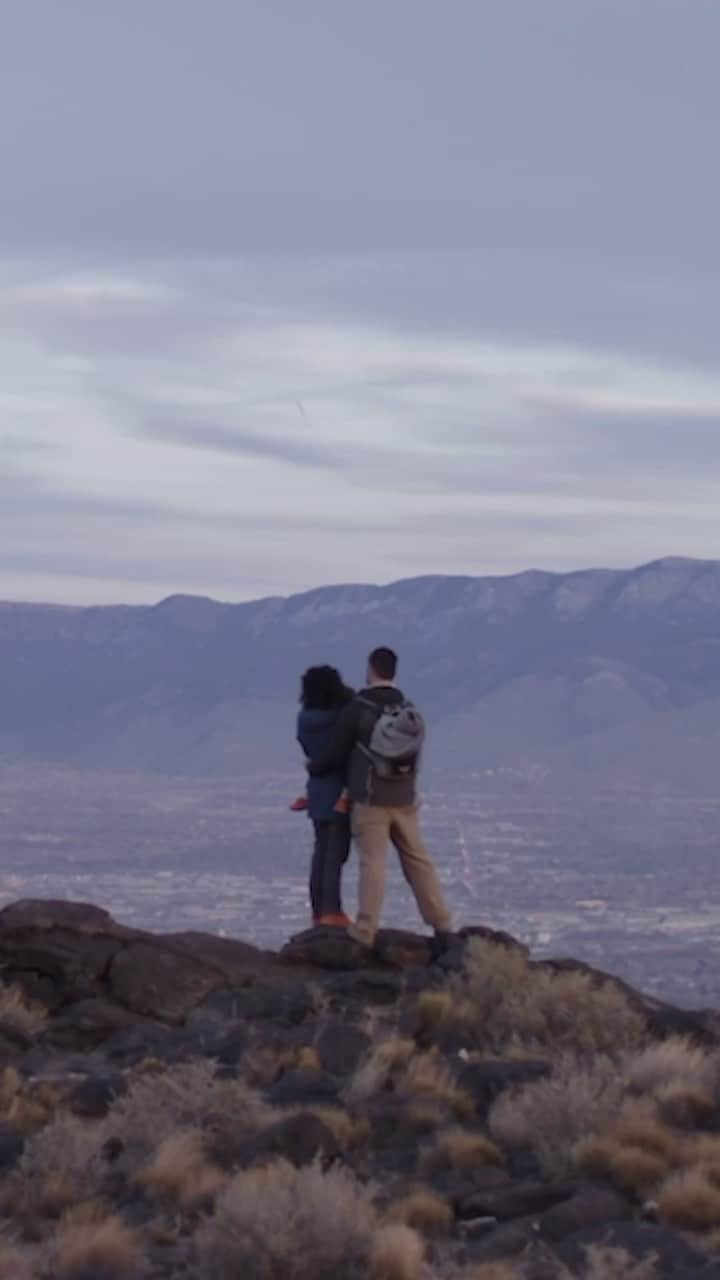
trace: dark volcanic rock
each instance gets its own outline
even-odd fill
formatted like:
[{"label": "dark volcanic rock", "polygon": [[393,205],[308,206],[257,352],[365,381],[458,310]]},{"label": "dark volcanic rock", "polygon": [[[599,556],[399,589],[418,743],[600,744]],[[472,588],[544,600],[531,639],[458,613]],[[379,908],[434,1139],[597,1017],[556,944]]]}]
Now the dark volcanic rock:
[{"label": "dark volcanic rock", "polygon": [[350,1076],[356,1071],[361,1061],[370,1049],[372,1042],[370,1036],[360,1028],[339,1019],[332,1019],[323,1026],[316,1040],[315,1045],[323,1070],[335,1076]]},{"label": "dark volcanic rock", "polygon": [[678,1234],[664,1227],[634,1222],[621,1222],[593,1228],[578,1233],[557,1247],[557,1252],[562,1261],[573,1268],[577,1268],[585,1258],[587,1247],[591,1245],[608,1246],[624,1250],[634,1259],[642,1259],[654,1253],[657,1257],[657,1276],[663,1280],[679,1280],[687,1276],[708,1274],[706,1258],[690,1245]]},{"label": "dark volcanic rock", "polygon": [[342,971],[372,968],[376,961],[374,953],[371,949],[362,946],[349,937],[345,930],[337,929],[314,928],[293,936],[280,953],[280,960],[287,965],[302,965],[324,970]]},{"label": "dark volcanic rock", "polygon": [[25,1138],[10,1123],[0,1123],[0,1174],[6,1173],[13,1169],[22,1155],[25,1147]]},{"label": "dark volcanic rock", "polygon": [[181,1023],[220,982],[218,974],[188,956],[158,948],[143,942],[133,942],[112,959],[109,974],[109,987],[111,995],[122,1005],[134,1012],[151,1017],[158,1017],[168,1022]]},{"label": "dark volcanic rock", "polygon": [[291,1106],[307,1104],[313,1102],[335,1102],[343,1087],[343,1081],[323,1071],[298,1069],[286,1072],[282,1077],[268,1092],[268,1099],[274,1106]]},{"label": "dark volcanic rock", "polygon": [[515,1182],[508,1185],[477,1192],[457,1205],[457,1215],[461,1220],[492,1216],[499,1221],[507,1221],[530,1214],[539,1213],[571,1198],[577,1189],[575,1184],[529,1183]]},{"label": "dark volcanic rock", "polygon": [[387,1006],[395,1004],[404,991],[404,979],[399,972],[362,971],[339,974],[325,981],[324,990],[329,996],[333,1007],[361,1009],[369,1005]]},{"label": "dark volcanic rock", "polygon": [[115,1099],[127,1092],[127,1080],[120,1072],[112,1075],[90,1077],[78,1083],[68,1096],[67,1102],[70,1109],[75,1115],[87,1118],[101,1118],[106,1115]]},{"label": "dark volcanic rock", "polygon": [[318,1117],[310,1113],[301,1113],[289,1117],[251,1137],[239,1148],[236,1159],[238,1167],[247,1167],[260,1163],[266,1163],[273,1158],[284,1157],[298,1168],[311,1163],[320,1156],[325,1164],[340,1157],[340,1148],[332,1132]]},{"label": "dark volcanic rock", "polygon": [[622,1221],[632,1217],[632,1207],[625,1198],[608,1187],[589,1185],[579,1188],[571,1198],[547,1210],[542,1216],[540,1226],[541,1236],[548,1241],[557,1243],[583,1230]]},{"label": "dark volcanic rock", "polygon": [[479,1113],[486,1113],[497,1097],[507,1089],[534,1082],[551,1074],[551,1064],[542,1060],[508,1060],[499,1059],[466,1064],[461,1070],[459,1076],[459,1085],[474,1098]]}]

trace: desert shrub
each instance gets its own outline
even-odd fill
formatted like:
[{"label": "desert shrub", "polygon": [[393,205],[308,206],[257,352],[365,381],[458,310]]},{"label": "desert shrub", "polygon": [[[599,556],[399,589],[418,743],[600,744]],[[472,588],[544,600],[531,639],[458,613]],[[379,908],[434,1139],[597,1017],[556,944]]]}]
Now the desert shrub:
[{"label": "desert shrub", "polygon": [[344,1150],[350,1150],[359,1147],[369,1138],[371,1127],[366,1117],[351,1113],[339,1107],[327,1105],[313,1105],[293,1109],[296,1114],[311,1114],[315,1116],[330,1130],[338,1144]]},{"label": "desert shrub", "polygon": [[579,1064],[572,1060],[562,1060],[557,1064],[551,1076],[503,1094],[494,1102],[489,1115],[489,1131],[500,1146],[512,1150],[531,1150],[544,1172],[552,1176],[568,1174],[573,1168],[575,1147],[584,1137],[607,1131],[616,1120],[623,1096],[623,1088],[613,1063],[607,1058],[598,1057],[589,1065]]},{"label": "desert shrub", "polygon": [[371,1243],[369,1262],[369,1280],[420,1280],[423,1268],[424,1256],[424,1248],[422,1240],[418,1234],[409,1227],[401,1224],[392,1224],[379,1228]]},{"label": "desert shrub", "polygon": [[685,1037],[673,1037],[648,1046],[640,1052],[627,1057],[623,1064],[623,1073],[630,1089],[644,1095],[656,1095],[659,1091],[674,1087],[714,1096],[720,1083],[720,1056],[694,1045]]},{"label": "desert shrub", "polygon": [[609,1178],[626,1193],[641,1198],[653,1193],[669,1174],[672,1166],[657,1152],[633,1146],[624,1146],[616,1140],[606,1137],[596,1136],[581,1141],[575,1149],[575,1163],[578,1169],[592,1177]]},{"label": "desert shrub", "polygon": [[652,1280],[657,1274],[655,1255],[649,1255],[642,1259],[634,1259],[625,1249],[606,1246],[591,1245],[586,1252],[586,1264],[582,1280]]},{"label": "desert shrub", "polygon": [[475,1112],[474,1101],[467,1092],[460,1087],[453,1072],[440,1056],[433,1052],[417,1054],[411,1058],[395,1078],[394,1087],[399,1098],[415,1100],[422,1099],[442,1103],[452,1112],[459,1117],[469,1117]]},{"label": "desert shrub", "polygon": [[96,1222],[64,1222],[60,1224],[49,1247],[49,1271],[54,1280],[89,1280],[89,1277],[102,1276],[104,1280],[135,1280],[140,1271],[142,1260],[141,1250],[136,1234],[115,1214]]},{"label": "desert shrub", "polygon": [[157,1146],[182,1129],[218,1126],[226,1132],[230,1128],[245,1132],[257,1127],[273,1115],[259,1096],[240,1081],[217,1078],[213,1062],[200,1060],[175,1066],[160,1074],[144,1074],[134,1078],[127,1093],[114,1101],[106,1120],[107,1131],[122,1141],[124,1148],[123,1163],[133,1169],[147,1160]]},{"label": "desert shrub", "polygon": [[683,1137],[663,1123],[651,1102],[631,1102],[625,1103],[617,1120],[603,1133],[593,1135],[581,1141],[576,1149],[575,1158],[578,1168],[591,1175],[609,1177],[626,1192],[641,1198],[654,1193],[659,1185],[676,1169],[682,1166],[687,1157],[687,1142]]},{"label": "desert shrub", "polygon": [[197,1130],[179,1131],[164,1140],[148,1163],[137,1175],[137,1181],[157,1198],[173,1201],[182,1207],[190,1209],[211,1203],[227,1181],[227,1176],[216,1166],[208,1160],[203,1133]]},{"label": "desert shrub", "polygon": [[463,972],[452,980],[451,988],[455,1001],[456,1017],[467,1026],[475,1041],[485,1049],[502,1054],[517,1044],[542,1052],[617,1054],[641,1046],[647,1038],[645,1019],[632,1006],[620,988],[610,981],[600,981],[583,971],[557,972],[531,965],[523,952],[510,949],[479,939],[471,939]]},{"label": "desert shrub", "polygon": [[409,1063],[415,1053],[416,1047],[413,1040],[392,1036],[375,1044],[354,1075],[348,1089],[348,1097],[360,1100],[371,1096],[385,1089],[397,1073]]},{"label": "desert shrub", "polygon": [[58,1214],[70,1205],[96,1195],[106,1170],[106,1164],[102,1152],[104,1134],[102,1126],[82,1121],[70,1116],[58,1118],[30,1139],[20,1159],[16,1175],[31,1209],[51,1215]]},{"label": "desert shrub", "polygon": [[690,1231],[710,1231],[720,1227],[720,1188],[712,1183],[700,1167],[677,1172],[670,1177],[661,1188],[658,1198],[659,1212],[661,1219],[671,1226]]},{"label": "desert shrub", "polygon": [[426,990],[419,995],[416,1002],[415,1009],[418,1022],[421,1028],[428,1030],[436,1029],[452,1019],[454,1004],[451,992],[447,990]]},{"label": "desert shrub", "polygon": [[426,1154],[426,1162],[433,1167],[446,1167],[464,1170],[485,1166],[493,1166],[498,1167],[504,1165],[504,1157],[495,1144],[485,1135],[479,1132],[457,1128],[452,1128],[439,1133],[434,1144]]},{"label": "desert shrub", "polygon": [[435,1192],[425,1187],[419,1186],[407,1192],[404,1196],[389,1205],[385,1212],[384,1217],[387,1223],[404,1225],[428,1235],[444,1233],[449,1230],[454,1221],[454,1212],[450,1204]]},{"label": "desert shrub", "polygon": [[376,1226],[376,1216],[369,1192],[347,1171],[333,1168],[324,1173],[317,1163],[299,1170],[283,1160],[236,1175],[217,1199],[214,1215],[196,1233],[196,1247],[203,1280],[236,1280],[238,1275],[249,1274],[256,1280],[351,1280],[367,1257],[370,1241]]},{"label": "desert shrub", "polygon": [[686,1140],[685,1155],[686,1166],[700,1169],[708,1180],[720,1188],[720,1135],[714,1134],[698,1134]]},{"label": "desert shrub", "polygon": [[[607,1246],[591,1245],[586,1250],[582,1272],[571,1272],[561,1264],[552,1272],[556,1280],[574,1280],[575,1275],[580,1280],[655,1280],[657,1273],[656,1255],[649,1255],[642,1259],[633,1258],[626,1249]],[[500,1262],[488,1262],[473,1269],[464,1276],[462,1280],[525,1280],[527,1272],[522,1263]]]},{"label": "desert shrub", "polygon": [[28,1250],[11,1241],[6,1241],[0,1238],[0,1276],[9,1280],[38,1280],[39,1274],[34,1265],[32,1256]]},{"label": "desert shrub", "polygon": [[21,990],[11,985],[0,984],[0,1029],[4,1028],[18,1033],[30,1041],[43,1030],[47,1020],[47,1010],[39,1004],[29,1002]]},{"label": "desert shrub", "polygon": [[658,1113],[666,1123],[681,1129],[692,1129],[700,1127],[712,1120],[717,1108],[716,1100],[713,1095],[697,1088],[676,1083],[660,1088],[655,1095]]}]

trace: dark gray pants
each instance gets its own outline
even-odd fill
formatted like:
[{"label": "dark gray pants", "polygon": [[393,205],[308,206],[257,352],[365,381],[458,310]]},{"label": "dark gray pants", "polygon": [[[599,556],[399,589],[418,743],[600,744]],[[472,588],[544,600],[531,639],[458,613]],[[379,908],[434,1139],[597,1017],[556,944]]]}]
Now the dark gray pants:
[{"label": "dark gray pants", "polygon": [[310,897],[314,919],[324,915],[342,913],[341,886],[342,869],[349,856],[351,839],[350,822],[346,815],[340,815],[328,821],[313,820],[315,843],[310,875]]}]

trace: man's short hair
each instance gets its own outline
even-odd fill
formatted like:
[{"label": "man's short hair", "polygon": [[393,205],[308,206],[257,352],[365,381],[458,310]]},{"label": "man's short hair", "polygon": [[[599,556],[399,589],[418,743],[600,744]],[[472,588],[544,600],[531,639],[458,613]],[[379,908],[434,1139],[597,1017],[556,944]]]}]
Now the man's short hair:
[{"label": "man's short hair", "polygon": [[369,664],[375,674],[382,680],[394,681],[398,664],[398,656],[393,650],[387,647],[377,647],[369,656]]}]

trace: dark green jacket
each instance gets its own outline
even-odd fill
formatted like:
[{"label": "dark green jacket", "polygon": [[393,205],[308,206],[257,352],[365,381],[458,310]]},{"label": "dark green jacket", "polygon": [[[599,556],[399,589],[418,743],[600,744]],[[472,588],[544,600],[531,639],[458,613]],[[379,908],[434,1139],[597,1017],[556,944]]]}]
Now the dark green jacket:
[{"label": "dark green jacket", "polygon": [[312,778],[345,770],[351,800],[355,803],[365,803],[385,807],[406,807],[414,804],[416,799],[416,774],[389,779],[380,779],[374,776],[369,759],[357,744],[368,745],[377,717],[369,707],[363,705],[364,701],[375,703],[379,710],[386,706],[397,705],[405,701],[403,693],[394,687],[373,686],[361,692],[340,712],[329,746],[311,759],[309,771]]}]

